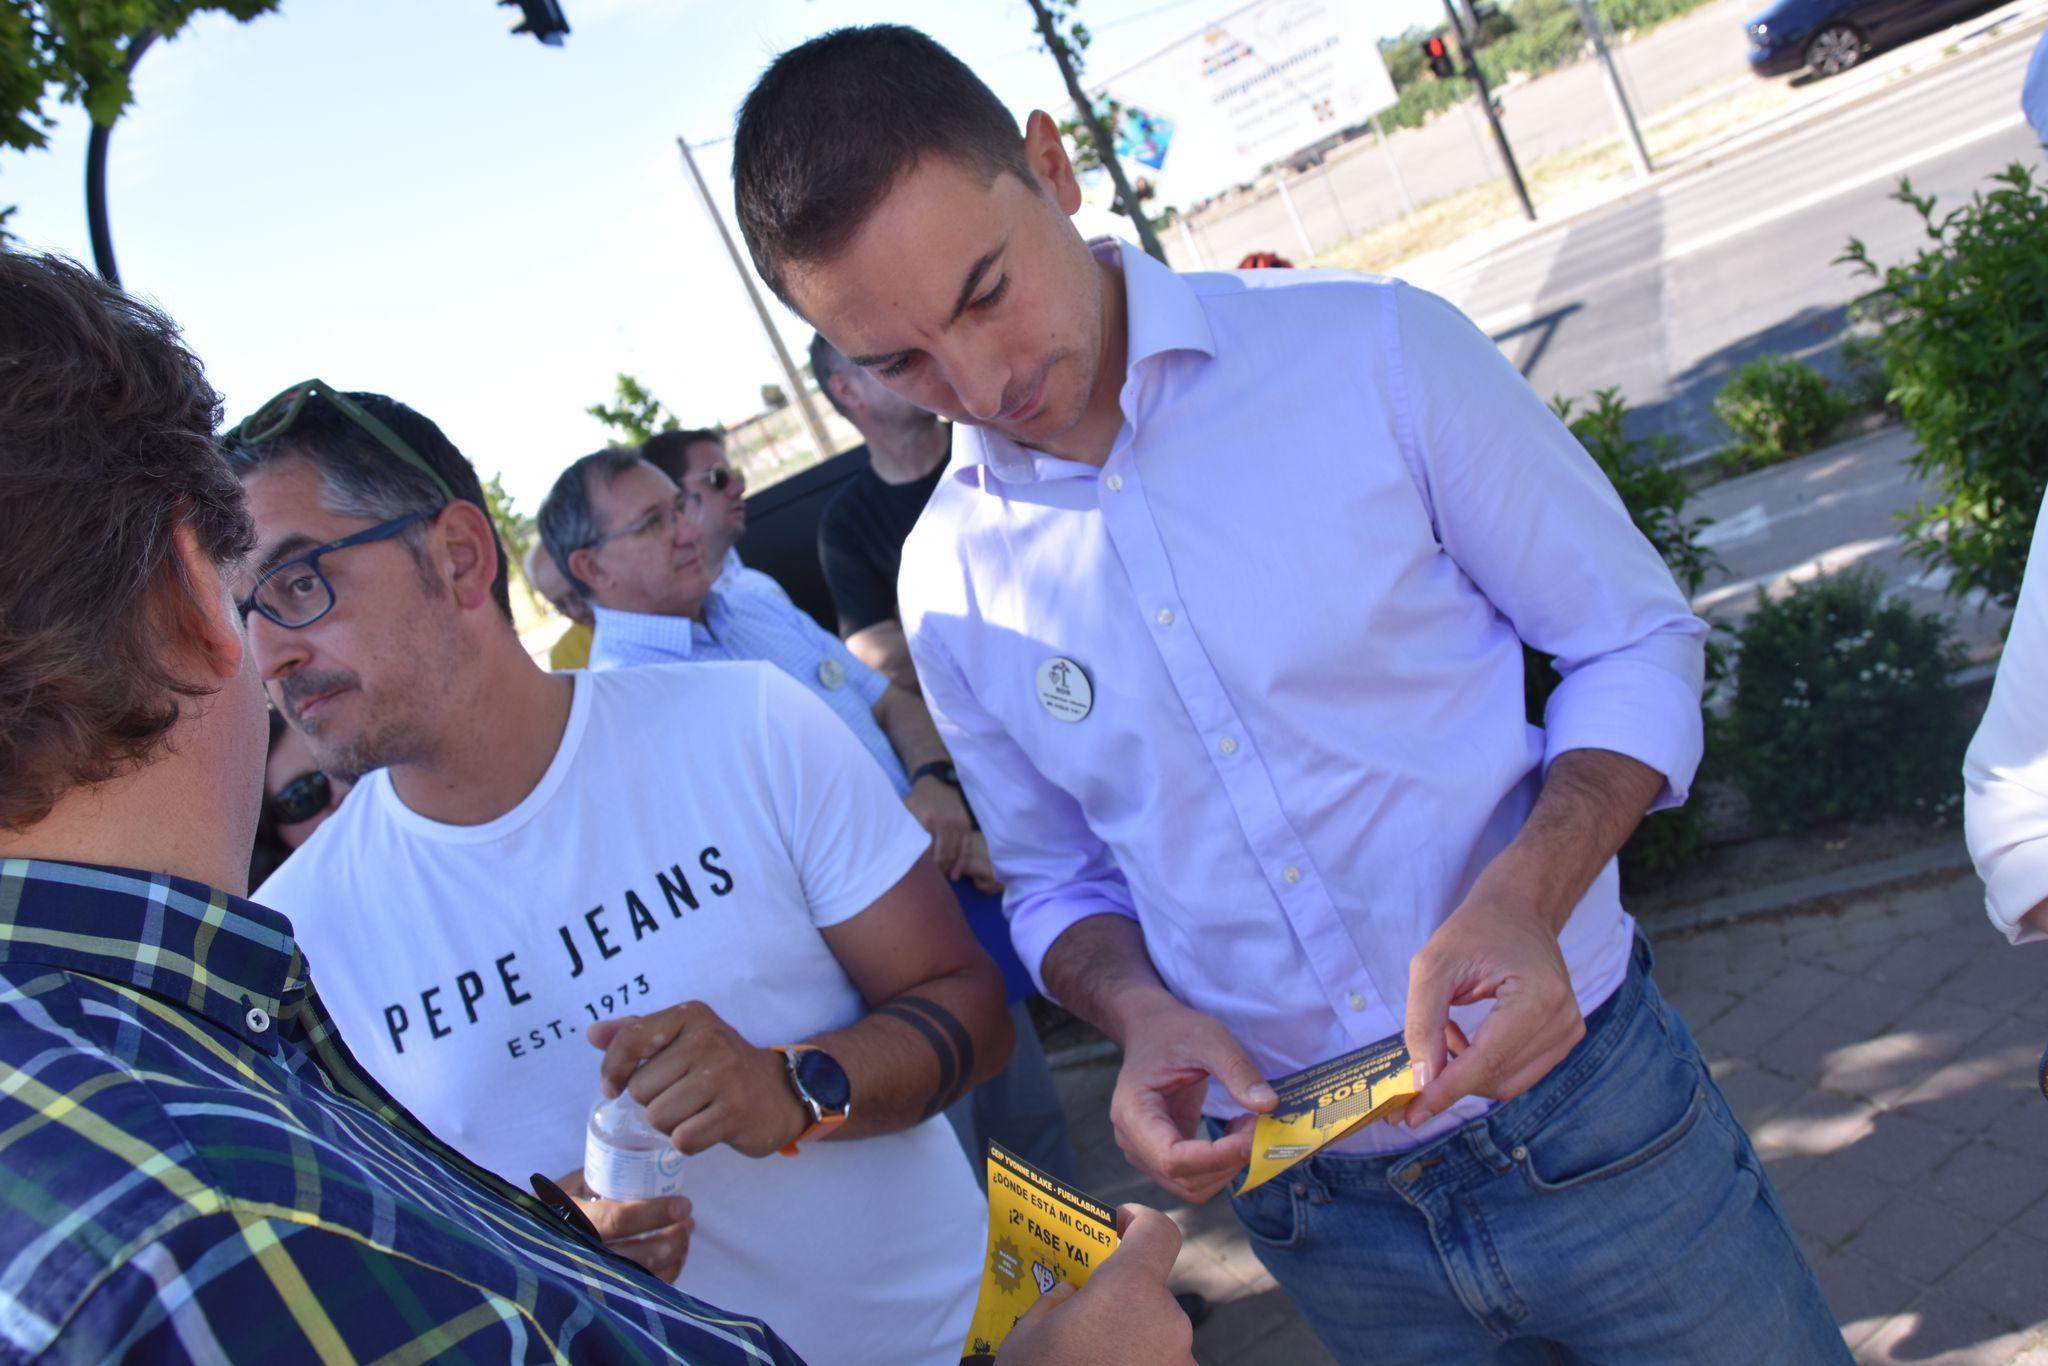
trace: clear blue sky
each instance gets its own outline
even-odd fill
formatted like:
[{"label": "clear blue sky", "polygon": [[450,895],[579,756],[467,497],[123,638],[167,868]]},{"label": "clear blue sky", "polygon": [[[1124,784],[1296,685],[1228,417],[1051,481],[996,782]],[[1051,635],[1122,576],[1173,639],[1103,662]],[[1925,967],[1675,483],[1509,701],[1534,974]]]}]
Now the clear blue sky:
[{"label": "clear blue sky", "polygon": [[[1028,5],[1014,0],[563,0],[574,31],[560,50],[507,34],[517,11],[477,0],[287,0],[280,11],[246,26],[208,15],[143,58],[135,105],[113,135],[109,174],[111,216],[123,282],[176,316],[225,397],[231,422],[282,386],[314,374],[344,387],[387,391],[434,417],[486,475],[497,471],[528,512],[560,468],[605,437],[584,406],[609,398],[617,371],[637,374],[689,423],[739,419],[757,409],[760,385],[779,379],[771,353],[681,169],[674,138],[721,139],[752,80],[777,51],[839,25],[886,20],[915,24],[949,45],[1018,111],[1065,106],[1055,67],[1037,48]],[[10,226],[27,244],[91,261],[81,193],[87,121],[66,110],[48,150],[0,159],[0,201],[21,206]],[[1085,0],[1077,13],[1096,33],[1090,70],[1115,72],[1236,6],[1229,0]],[[1389,33],[1441,16],[1441,0],[1359,0]],[[729,161],[723,144],[704,152],[704,172],[729,205]],[[785,314],[786,333],[799,345],[809,332]]]}]

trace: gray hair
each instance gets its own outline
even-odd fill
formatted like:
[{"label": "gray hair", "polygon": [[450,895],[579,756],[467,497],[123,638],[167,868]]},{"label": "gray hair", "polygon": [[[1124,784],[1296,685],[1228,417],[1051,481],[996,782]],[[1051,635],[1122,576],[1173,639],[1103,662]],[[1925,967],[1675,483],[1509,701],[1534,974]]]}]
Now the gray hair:
[{"label": "gray hair", "polygon": [[[285,433],[260,441],[230,438],[224,450],[234,474],[244,481],[262,467],[287,458],[307,458],[321,475],[325,507],[336,515],[380,522],[416,513],[436,514],[453,499],[472,503],[489,518],[489,504],[474,468],[435,423],[406,405],[383,395],[353,391],[345,396],[387,428],[438,474],[447,487],[446,493],[426,473],[397,458],[334,403],[308,401]],[[497,561],[491,592],[505,621],[511,623],[508,557],[492,522],[492,539]],[[441,589],[426,563],[423,528],[414,526],[402,535],[431,594]]]},{"label": "gray hair", "polygon": [[538,510],[536,521],[541,540],[562,575],[575,590],[589,599],[592,590],[570,569],[569,560],[574,551],[594,545],[605,533],[596,520],[590,497],[590,477],[595,473],[607,486],[628,469],[643,462],[638,450],[614,445],[577,459],[559,476]]}]

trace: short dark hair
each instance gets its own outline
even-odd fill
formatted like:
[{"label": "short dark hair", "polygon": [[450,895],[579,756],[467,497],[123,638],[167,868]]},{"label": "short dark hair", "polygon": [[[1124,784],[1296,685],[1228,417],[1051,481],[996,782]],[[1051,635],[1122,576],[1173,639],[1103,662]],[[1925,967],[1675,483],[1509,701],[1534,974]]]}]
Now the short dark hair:
[{"label": "short dark hair", "polygon": [[[450,500],[425,473],[402,461],[340,408],[316,396],[310,399],[286,432],[261,441],[229,440],[227,458],[238,476],[245,478],[267,464],[294,457],[307,459],[320,472],[329,508],[339,514],[382,522],[417,512],[436,513]],[[473,503],[489,519],[498,561],[492,585],[492,595],[507,622],[513,621],[509,590],[509,561],[475,468],[436,424],[405,404],[382,394],[351,392],[345,396],[383,424],[433,469],[457,500]],[[424,566],[423,532],[415,526],[401,539]]]},{"label": "short dark hair", "polygon": [[214,564],[228,568],[250,553],[255,539],[242,492],[215,442],[221,401],[171,319],[62,258],[0,250],[0,828],[23,829],[43,820],[68,791],[112,779],[155,757],[178,721],[181,699],[208,691],[177,676],[166,658],[168,613],[203,609],[175,551],[174,532],[183,525]]},{"label": "short dark hair", "polygon": [[885,24],[836,30],[781,54],[761,77],[742,105],[735,134],[733,171],[737,217],[759,275],[787,303],[786,270],[791,263],[826,260],[842,249],[902,175],[926,156],[947,156],[992,182],[1005,170],[1036,190],[1016,119],[988,86],[948,50],[917,29]]},{"label": "short dark hair", "polygon": [[641,450],[613,445],[580,458],[560,474],[536,513],[536,522],[541,542],[569,584],[588,600],[592,591],[570,568],[569,560],[574,551],[593,545],[603,534],[592,507],[590,478],[595,474],[607,486],[626,470],[644,461]]},{"label": "short dark hair", "polygon": [[820,390],[840,415],[851,421],[852,417],[845,405],[832,389],[829,382],[831,375],[851,369],[849,360],[820,333],[814,331],[809,347],[809,358],[811,373]]},{"label": "short dark hair", "polygon": [[664,431],[652,436],[638,448],[639,457],[663,472],[680,485],[686,476],[688,468],[687,454],[689,447],[703,441],[715,442],[723,448],[727,436],[722,430],[705,428]]}]

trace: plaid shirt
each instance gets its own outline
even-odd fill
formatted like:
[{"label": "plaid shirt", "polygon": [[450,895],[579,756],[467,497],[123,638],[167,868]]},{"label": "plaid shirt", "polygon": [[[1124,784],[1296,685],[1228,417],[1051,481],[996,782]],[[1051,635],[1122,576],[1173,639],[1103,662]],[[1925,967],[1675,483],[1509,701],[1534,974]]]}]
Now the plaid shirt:
[{"label": "plaid shirt", "polygon": [[191,881],[108,868],[0,859],[0,1359],[395,1360],[790,1362],[797,1360],[763,1324],[706,1307],[583,1239],[543,1205],[442,1146],[357,1066],[324,1013],[283,916]]}]

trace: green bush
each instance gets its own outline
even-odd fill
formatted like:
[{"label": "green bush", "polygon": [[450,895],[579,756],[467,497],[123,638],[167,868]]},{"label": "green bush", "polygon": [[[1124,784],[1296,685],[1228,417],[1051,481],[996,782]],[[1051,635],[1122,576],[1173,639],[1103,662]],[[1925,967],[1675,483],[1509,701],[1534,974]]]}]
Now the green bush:
[{"label": "green bush", "polygon": [[1894,197],[1921,215],[1931,244],[1913,259],[1880,270],[1861,241],[1852,238],[1842,258],[1883,281],[1863,303],[1864,312],[1883,323],[1881,350],[1889,394],[1919,443],[1912,468],[1936,488],[1936,496],[1904,514],[1911,553],[1924,562],[1949,568],[1952,593],[1981,589],[2008,607],[2017,597],[2044,492],[2048,492],[2048,385],[2043,382],[2043,357],[2048,354],[2048,197],[2027,168],[2017,163],[1992,178],[2000,187],[1942,215],[1904,179]]},{"label": "green bush", "polygon": [[1737,443],[1729,455],[1748,467],[1775,463],[1815,448],[1848,414],[1849,404],[1815,369],[1793,358],[1767,355],[1742,364],[1724,384],[1712,403],[1714,414],[1736,435]]},{"label": "green bush", "polygon": [[1884,599],[1880,578],[1864,570],[1799,584],[1785,599],[1762,603],[1739,629],[1733,704],[1728,718],[1723,760],[1759,820],[1779,831],[1890,813],[1950,819],[1960,805],[1959,768],[1969,732],[1952,690],[1953,676],[1965,659],[1944,618]]},{"label": "green bush", "polygon": [[[1596,391],[1591,407],[1580,411],[1573,401],[1558,396],[1551,405],[1611,481],[1635,524],[1661,555],[1687,599],[1695,595],[1719,559],[1698,540],[1709,520],[1684,516],[1692,493],[1685,481],[1664,463],[1670,443],[1668,437],[1645,443],[1626,434],[1628,406],[1615,387]],[[1702,844],[1702,822],[1694,805],[1649,815],[1621,852],[1622,871],[1631,887],[1664,879],[1694,861]],[[1547,701],[1560,681],[1550,656],[1524,646],[1525,702],[1530,723],[1541,725]],[[1725,672],[1724,652],[1710,643],[1706,666],[1710,696]]]}]

